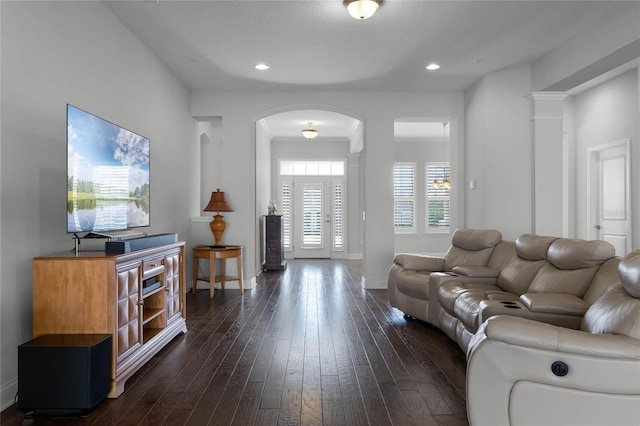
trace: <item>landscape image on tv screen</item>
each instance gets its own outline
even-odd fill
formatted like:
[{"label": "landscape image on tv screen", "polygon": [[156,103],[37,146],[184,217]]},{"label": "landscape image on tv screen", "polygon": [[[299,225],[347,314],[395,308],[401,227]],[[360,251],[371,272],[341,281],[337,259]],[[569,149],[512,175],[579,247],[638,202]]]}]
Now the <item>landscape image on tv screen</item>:
[{"label": "landscape image on tv screen", "polygon": [[146,138],[73,106],[67,105],[67,232],[71,233],[88,231],[101,232],[120,230],[137,227],[149,226],[149,195],[150,180],[149,167],[150,153],[149,149],[150,141]]}]

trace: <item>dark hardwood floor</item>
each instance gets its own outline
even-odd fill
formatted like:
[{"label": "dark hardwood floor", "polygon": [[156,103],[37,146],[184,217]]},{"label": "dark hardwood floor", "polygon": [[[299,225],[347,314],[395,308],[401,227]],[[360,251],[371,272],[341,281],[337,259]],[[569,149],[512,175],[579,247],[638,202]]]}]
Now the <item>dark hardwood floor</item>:
[{"label": "dark hardwood floor", "polygon": [[289,260],[286,272],[265,272],[256,288],[240,295],[239,290],[216,291],[214,300],[209,299],[207,290],[186,294],[188,333],[176,338],[126,383],[125,391],[118,399],[106,399],[85,417],[26,417],[14,407],[1,412],[1,425],[139,425],[143,424],[198,425],[467,425],[465,402],[465,361],[463,352],[439,330],[419,321],[405,319],[402,313],[389,306],[386,290],[363,290],[361,286],[362,261]]}]

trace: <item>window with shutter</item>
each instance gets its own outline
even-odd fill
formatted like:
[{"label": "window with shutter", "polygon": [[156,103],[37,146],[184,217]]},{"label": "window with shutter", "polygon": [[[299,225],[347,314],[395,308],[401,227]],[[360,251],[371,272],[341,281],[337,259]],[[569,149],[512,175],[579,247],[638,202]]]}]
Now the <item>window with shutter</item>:
[{"label": "window with shutter", "polygon": [[[445,178],[449,179],[450,173],[449,162],[441,162],[439,163],[427,163],[426,168],[426,233],[432,233],[449,232],[450,222],[450,189],[443,186],[442,183]],[[434,180],[441,184],[437,187],[433,185]]]},{"label": "window with shutter", "polygon": [[303,228],[302,241],[302,247],[307,248],[318,247],[322,245],[322,185],[307,185],[303,188],[302,195]]},{"label": "window with shutter", "polygon": [[415,223],[415,163],[395,163],[393,176],[394,178],[394,227],[396,233],[416,232]]},{"label": "window with shutter", "polygon": [[333,183],[333,229],[332,227],[333,235],[333,251],[344,251],[344,185],[342,181]]},{"label": "window with shutter", "polygon": [[291,251],[292,247],[291,235],[292,207],[292,181],[286,180],[281,182],[280,197],[281,195],[280,205],[280,210],[279,212],[282,216],[282,229],[283,249],[286,251]]}]

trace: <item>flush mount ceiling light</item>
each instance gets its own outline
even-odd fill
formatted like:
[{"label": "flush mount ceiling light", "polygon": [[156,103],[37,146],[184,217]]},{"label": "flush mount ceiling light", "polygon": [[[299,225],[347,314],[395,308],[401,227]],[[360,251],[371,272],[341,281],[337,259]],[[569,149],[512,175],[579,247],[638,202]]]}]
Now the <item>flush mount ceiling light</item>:
[{"label": "flush mount ceiling light", "polygon": [[347,8],[350,15],[354,18],[359,20],[363,20],[368,18],[372,16],[377,10],[381,4],[383,0],[344,0],[343,3]]},{"label": "flush mount ceiling light", "polygon": [[262,63],[258,63],[260,64],[255,65],[255,69],[260,70],[267,70],[271,67],[269,65]]},{"label": "flush mount ceiling light", "polygon": [[310,140],[315,138],[318,134],[318,131],[312,128],[312,122],[307,122],[308,127],[306,129],[302,130],[302,133],[305,138]]},{"label": "flush mount ceiling light", "polygon": [[426,66],[427,71],[428,70],[436,70],[440,68],[440,65],[439,65],[435,63],[432,63]]}]

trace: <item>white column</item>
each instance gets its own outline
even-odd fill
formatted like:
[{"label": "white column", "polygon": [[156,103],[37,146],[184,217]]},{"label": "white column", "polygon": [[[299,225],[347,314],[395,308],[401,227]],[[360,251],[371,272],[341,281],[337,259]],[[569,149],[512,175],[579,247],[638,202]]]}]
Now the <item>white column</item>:
[{"label": "white column", "polygon": [[563,92],[534,92],[527,97],[531,102],[532,156],[532,232],[541,235],[562,236],[564,232],[563,227],[563,169],[565,162],[563,155],[563,102],[567,95]]}]

